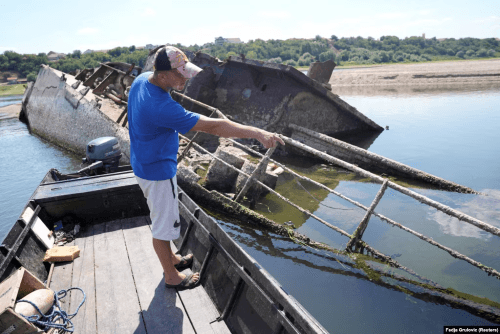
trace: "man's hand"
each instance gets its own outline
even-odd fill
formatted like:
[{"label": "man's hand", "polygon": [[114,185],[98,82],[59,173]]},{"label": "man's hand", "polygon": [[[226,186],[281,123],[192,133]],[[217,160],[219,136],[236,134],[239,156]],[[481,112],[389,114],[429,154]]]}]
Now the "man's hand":
[{"label": "man's hand", "polygon": [[247,138],[252,138],[256,139],[263,144],[265,148],[276,147],[278,142],[285,146],[283,141],[277,134],[273,133],[253,127],[239,124],[226,119],[214,119],[201,116],[197,123],[191,130],[194,131],[199,131],[208,133],[222,137]]},{"label": "man's hand", "polygon": [[282,145],[286,145],[285,144],[278,134],[274,133],[272,133],[262,130],[258,130],[259,135],[258,135],[256,139],[267,149],[271,148],[272,147],[276,147],[278,142],[282,144]]}]

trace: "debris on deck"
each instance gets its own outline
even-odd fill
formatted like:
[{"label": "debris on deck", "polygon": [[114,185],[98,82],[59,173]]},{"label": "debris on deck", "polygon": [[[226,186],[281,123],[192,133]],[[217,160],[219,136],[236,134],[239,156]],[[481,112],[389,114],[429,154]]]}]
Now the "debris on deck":
[{"label": "debris on deck", "polygon": [[80,256],[80,249],[76,246],[61,246],[59,247],[55,247],[47,250],[45,256],[43,260],[45,262],[61,262],[72,261],[76,258]]}]

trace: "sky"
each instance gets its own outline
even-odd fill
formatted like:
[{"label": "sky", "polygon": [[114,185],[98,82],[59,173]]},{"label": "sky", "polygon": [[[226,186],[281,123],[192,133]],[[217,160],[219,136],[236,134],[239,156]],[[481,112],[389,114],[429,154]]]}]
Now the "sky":
[{"label": "sky", "polygon": [[24,54],[54,51],[68,53],[76,51],[109,49],[120,46],[138,46],[182,43],[186,46],[214,42],[215,37],[238,38],[245,42],[257,39],[313,38],[317,35],[324,37],[372,37],[377,39],[385,35],[392,35],[401,38],[425,34],[427,38],[462,38],[466,37],[483,38],[500,37],[500,0],[472,1],[465,0],[373,1],[325,1],[321,0],[309,1],[196,1],[145,0],[139,1],[122,0],[118,1],[89,0],[81,1],[22,0],[16,1],[0,0],[0,20],[4,29],[0,36],[0,53],[9,50]]}]

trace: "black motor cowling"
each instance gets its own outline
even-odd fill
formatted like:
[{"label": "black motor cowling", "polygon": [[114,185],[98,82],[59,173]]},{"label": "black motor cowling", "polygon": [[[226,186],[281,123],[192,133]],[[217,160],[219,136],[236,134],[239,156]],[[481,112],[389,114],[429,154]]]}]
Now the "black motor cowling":
[{"label": "black motor cowling", "polygon": [[82,158],[82,162],[90,165],[79,171],[79,173],[84,173],[93,170],[96,172],[105,172],[107,173],[116,171],[118,169],[119,161],[122,155],[120,145],[118,141],[115,137],[102,137],[93,140],[87,144],[86,151],[86,158]]}]

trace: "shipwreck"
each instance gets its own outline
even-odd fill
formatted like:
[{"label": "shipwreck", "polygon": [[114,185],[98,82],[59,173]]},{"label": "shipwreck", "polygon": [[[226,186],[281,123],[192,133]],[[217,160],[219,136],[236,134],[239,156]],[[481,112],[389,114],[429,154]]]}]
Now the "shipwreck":
[{"label": "shipwreck", "polygon": [[[187,109],[209,116],[214,114],[213,108],[233,121],[279,133],[317,150],[339,158],[373,172],[416,180],[429,184],[436,188],[469,193],[473,190],[367,151],[383,128],[333,93],[327,81],[336,65],[331,61],[311,64],[309,76],[290,66],[231,56],[223,61],[200,52],[195,54],[186,52],[191,61],[204,70],[187,84],[183,92],[173,92],[172,96]],[[84,151],[87,143],[95,138],[112,135],[118,139],[123,151],[122,162],[128,163],[129,141],[127,127],[127,107],[128,89],[137,75],[152,68],[153,49],[143,69],[132,64],[118,63],[106,63],[95,69],[85,69],[73,76],[42,65],[35,84],[29,84],[24,96],[21,115],[29,124],[33,132],[55,143],[79,154]],[[194,141],[214,153],[220,145],[219,138],[208,134],[197,134]],[[311,156],[311,153],[292,145],[278,148],[278,154],[297,154]],[[194,133],[189,133],[187,138],[193,138]]]},{"label": "shipwreck", "polygon": [[[477,193],[472,189],[440,178],[368,151],[368,147],[383,129],[332,92],[322,77],[329,77],[323,71],[316,80],[289,66],[262,62],[241,57],[229,57],[224,62],[203,53],[189,54],[191,61],[204,69],[186,87],[183,92],[172,91],[172,97],[188,109],[210,117],[220,117],[279,133],[287,146],[264,151],[255,143],[244,140],[221,139],[202,133],[189,133],[181,138],[181,146],[178,158],[178,183],[180,188],[199,205],[254,226],[288,237],[301,244],[335,253],[340,252],[295,231],[292,226],[275,222],[249,209],[256,200],[267,193],[271,193],[309,218],[313,218],[346,238],[346,254],[355,252],[367,255],[417,277],[433,286],[433,282],[421,277],[392,258],[375,249],[362,240],[371,216],[375,216],[478,268],[489,275],[500,278],[500,273],[401,224],[376,212],[376,207],[386,190],[390,188],[493,235],[500,236],[500,229],[433,200],[395,182],[386,176],[400,177],[419,181],[438,189],[468,193]],[[143,68],[121,63],[106,63],[95,69],[86,69],[73,76],[42,65],[35,84],[29,84],[23,98],[21,117],[25,119],[33,133],[79,154],[85,151],[88,143],[99,137],[115,137],[121,148],[121,164],[129,163],[129,141],[127,125],[127,96],[130,85],[138,74],[151,69],[151,55]],[[366,215],[352,235],[315,215],[314,211],[303,208],[275,191],[275,184],[282,174],[297,182],[309,182],[329,193],[333,194],[366,211]],[[365,177],[382,186],[369,207],[294,171],[272,156],[296,154],[314,158]],[[328,63],[323,65],[331,73],[335,64]],[[492,317],[499,319],[496,309]],[[321,68],[322,64],[312,64]]]}]

